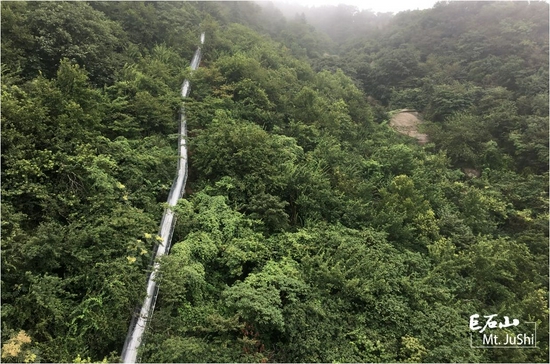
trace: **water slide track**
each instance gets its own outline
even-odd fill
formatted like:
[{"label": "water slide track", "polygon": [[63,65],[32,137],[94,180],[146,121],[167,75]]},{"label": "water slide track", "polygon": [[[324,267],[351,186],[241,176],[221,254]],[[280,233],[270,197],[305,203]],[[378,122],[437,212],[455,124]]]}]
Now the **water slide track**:
[{"label": "water slide track", "polygon": [[[159,266],[158,258],[168,253],[170,249],[172,236],[175,223],[175,215],[171,208],[176,205],[179,199],[182,198],[186,183],[188,174],[188,161],[186,140],[187,134],[187,129],[185,111],[183,101],[180,111],[180,120],[178,146],[178,158],[177,175],[173,183],[167,199],[168,205],[164,212],[159,229],[159,235],[162,239],[162,241],[153,253],[152,268],[147,281],[147,295],[139,311],[132,319],[122,352],[121,357],[123,363],[136,363],[138,360],[138,350],[142,340],[147,323],[152,317],[158,293],[158,286],[156,279],[158,274]],[[193,72],[198,68],[201,58],[201,47],[199,46],[195,52],[190,67]],[[181,88],[181,94],[182,98],[188,97],[190,90],[190,83],[188,79],[185,79]],[[203,32],[200,37],[201,45],[204,44],[205,35]]]}]

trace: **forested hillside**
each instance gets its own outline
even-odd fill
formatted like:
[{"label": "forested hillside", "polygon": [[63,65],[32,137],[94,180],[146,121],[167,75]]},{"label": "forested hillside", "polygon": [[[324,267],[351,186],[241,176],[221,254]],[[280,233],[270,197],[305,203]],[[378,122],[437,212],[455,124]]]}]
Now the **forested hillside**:
[{"label": "forested hillside", "polygon": [[[548,362],[548,4],[543,2],[442,2],[427,10],[378,15],[348,7],[307,10],[287,19],[274,5],[244,2],[1,2],[2,50],[2,245],[2,362],[118,362],[132,316],[143,300],[160,221],[177,163],[179,92],[184,77],[191,80],[191,95],[185,100],[189,134],[189,176],[185,197],[176,205],[177,221],[170,254],[160,260],[159,297],[140,352],[141,362]],[[503,315],[537,324],[537,349],[471,349],[470,315]],[[430,142],[424,145],[391,129],[388,122],[396,109],[413,108],[421,113]],[[188,66],[202,31],[206,34],[201,67],[191,74]]]}]

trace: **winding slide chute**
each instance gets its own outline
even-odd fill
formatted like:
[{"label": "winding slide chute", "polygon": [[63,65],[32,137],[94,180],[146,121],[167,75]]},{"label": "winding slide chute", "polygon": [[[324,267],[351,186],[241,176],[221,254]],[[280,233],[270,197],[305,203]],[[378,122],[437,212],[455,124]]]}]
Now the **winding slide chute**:
[{"label": "winding slide chute", "polygon": [[[187,134],[187,127],[183,102],[180,111],[180,122],[178,148],[179,157],[177,171],[177,176],[174,181],[167,200],[169,206],[164,212],[159,231],[159,235],[162,239],[154,255],[154,262],[152,271],[149,276],[147,283],[147,295],[144,301],[138,316],[134,317],[131,323],[121,356],[123,363],[134,363],[137,361],[138,349],[141,343],[147,322],[151,319],[154,309],[158,292],[158,286],[155,280],[158,274],[159,264],[157,258],[161,257],[169,252],[175,221],[174,213],[171,208],[176,205],[178,201],[183,195],[187,178],[188,166],[186,138]],[[198,68],[201,58],[201,47],[199,46],[196,51],[190,65],[192,72]],[[181,94],[182,98],[188,97],[190,90],[190,84],[189,80],[185,79],[181,88]],[[201,33],[201,45],[204,44],[205,33]]]}]

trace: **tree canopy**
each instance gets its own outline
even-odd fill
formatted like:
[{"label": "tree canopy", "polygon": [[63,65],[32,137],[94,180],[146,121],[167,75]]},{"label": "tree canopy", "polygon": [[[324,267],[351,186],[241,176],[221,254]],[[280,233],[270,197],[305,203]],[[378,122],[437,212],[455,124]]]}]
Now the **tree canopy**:
[{"label": "tree canopy", "polygon": [[[160,260],[158,301],[139,352],[142,362],[546,362],[548,355],[548,4],[544,2],[439,2],[432,9],[380,15],[347,6],[291,9],[245,2],[2,2],[2,246],[2,360],[8,362],[118,362],[132,316],[145,295],[145,284],[158,239],[156,234],[177,164],[179,89],[185,76],[191,80],[191,95],[184,100],[188,122],[189,175],[185,198],[179,200],[171,253]],[[537,323],[537,349],[471,349],[469,317],[474,314],[504,316]],[[417,109],[430,142],[424,145],[391,129],[389,121],[396,110]],[[188,65],[203,30],[206,34],[201,67],[190,75]]]}]

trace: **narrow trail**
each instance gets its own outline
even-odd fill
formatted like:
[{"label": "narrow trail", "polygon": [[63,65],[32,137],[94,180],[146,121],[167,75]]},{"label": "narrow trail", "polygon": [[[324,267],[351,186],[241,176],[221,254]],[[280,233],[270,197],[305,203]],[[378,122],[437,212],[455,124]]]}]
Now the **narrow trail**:
[{"label": "narrow trail", "polygon": [[[175,223],[175,215],[171,208],[176,205],[178,201],[183,195],[188,173],[188,161],[186,140],[187,132],[186,118],[183,101],[180,111],[180,121],[178,147],[178,153],[179,157],[177,169],[177,175],[174,181],[167,200],[169,206],[165,211],[160,225],[159,234],[162,240],[154,254],[154,262],[152,271],[149,276],[147,283],[147,295],[144,301],[138,316],[134,317],[130,325],[128,333],[123,349],[121,357],[123,363],[136,363],[138,352],[147,323],[152,317],[158,293],[158,285],[155,280],[157,276],[159,268],[158,258],[168,253],[170,248],[173,231]],[[193,71],[198,68],[201,58],[201,47],[199,46],[195,53],[190,66]],[[190,90],[190,84],[189,80],[185,79],[181,88],[181,94],[182,98],[188,97]],[[205,34],[201,33],[201,45],[204,44]]]},{"label": "narrow trail", "polygon": [[419,113],[417,111],[409,109],[404,109],[392,117],[390,121],[390,126],[398,132],[405,135],[416,138],[419,144],[426,144],[428,141],[428,134],[423,134],[418,132],[418,125],[422,123],[419,117]]}]

